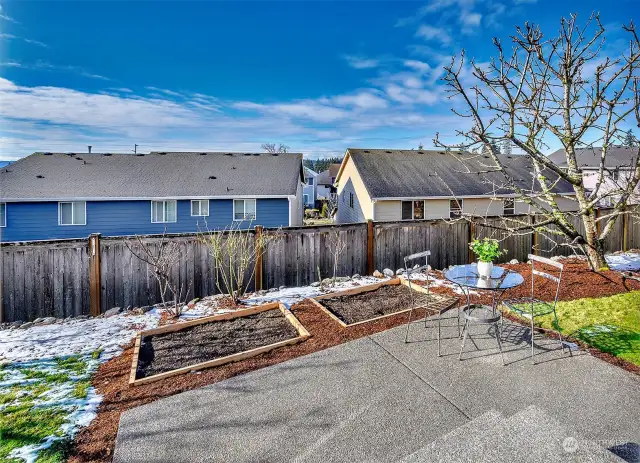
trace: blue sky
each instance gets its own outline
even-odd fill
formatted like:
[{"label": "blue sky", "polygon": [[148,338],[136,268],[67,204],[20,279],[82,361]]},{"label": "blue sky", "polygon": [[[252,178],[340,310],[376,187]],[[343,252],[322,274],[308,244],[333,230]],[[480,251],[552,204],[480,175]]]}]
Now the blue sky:
[{"label": "blue sky", "polygon": [[463,48],[472,56],[485,63],[493,53],[491,38],[496,35],[506,41],[516,26],[532,20],[550,34],[557,32],[560,16],[575,12],[585,18],[599,8],[610,45],[621,42],[621,25],[631,19],[640,20],[640,0],[587,1],[515,0],[442,0],[381,2],[356,0],[340,2],[317,1],[155,2],[66,2],[4,1],[0,7],[0,160],[16,159],[35,151],[83,151],[92,144],[94,152],[127,152],[137,143],[140,150],[260,150],[261,142],[285,143],[313,158],[342,154],[347,146],[411,148],[422,142],[428,148],[436,132],[453,142],[454,132],[464,122],[452,114],[440,78],[442,65]]}]

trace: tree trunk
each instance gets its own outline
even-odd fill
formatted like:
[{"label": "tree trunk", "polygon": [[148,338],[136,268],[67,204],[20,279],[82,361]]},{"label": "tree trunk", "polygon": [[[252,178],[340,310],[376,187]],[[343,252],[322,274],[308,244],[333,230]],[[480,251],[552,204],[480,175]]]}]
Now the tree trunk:
[{"label": "tree trunk", "polygon": [[584,247],[590,268],[595,271],[604,270],[608,270],[608,265],[604,256],[605,251],[603,241],[599,237],[597,226],[595,219],[595,215],[585,215],[583,218],[583,222],[586,230],[585,237],[586,243]]}]

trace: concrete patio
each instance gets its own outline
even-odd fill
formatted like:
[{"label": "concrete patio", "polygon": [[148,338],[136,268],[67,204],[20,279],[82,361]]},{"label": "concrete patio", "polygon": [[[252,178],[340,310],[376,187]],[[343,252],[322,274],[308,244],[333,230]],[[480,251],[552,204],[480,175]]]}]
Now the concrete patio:
[{"label": "concrete patio", "polygon": [[280,461],[338,462],[347,461],[558,461],[622,461],[614,453],[629,461],[637,461],[640,438],[640,378],[579,351],[562,354],[556,341],[539,337],[536,341],[538,365],[531,364],[528,328],[505,322],[502,338],[507,366],[502,365],[496,342],[485,326],[473,327],[475,344],[467,341],[462,361],[457,360],[460,346],[454,319],[449,319],[443,331],[443,357],[437,358],[435,341],[426,340],[434,331],[425,331],[420,322],[412,324],[410,343],[404,344],[404,326],[126,411],[121,418],[113,462]]}]

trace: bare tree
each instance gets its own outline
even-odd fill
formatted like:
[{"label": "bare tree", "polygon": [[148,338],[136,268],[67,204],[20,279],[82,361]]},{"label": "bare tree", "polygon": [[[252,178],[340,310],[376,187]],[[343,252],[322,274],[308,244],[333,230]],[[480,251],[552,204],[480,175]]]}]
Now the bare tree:
[{"label": "bare tree", "polygon": [[262,149],[269,153],[285,153],[289,152],[290,147],[288,145],[280,143],[278,147],[277,148],[275,143],[266,143],[261,145]]},{"label": "bare tree", "polygon": [[[527,23],[511,39],[511,50],[506,50],[498,38],[493,40],[497,55],[486,65],[466,61],[464,51],[446,67],[444,79],[455,102],[454,113],[469,120],[471,128],[458,130],[457,135],[464,141],[456,147],[471,150],[481,145],[489,160],[485,163],[484,172],[496,172],[502,177],[500,188],[508,189],[540,215],[535,224],[516,219],[503,221],[504,229],[511,233],[536,231],[558,237],[585,253],[592,269],[606,268],[603,243],[621,216],[631,213],[630,199],[640,179],[640,148],[629,168],[628,182],[621,182],[613,188],[606,181],[614,175],[605,160],[609,149],[622,138],[621,126],[631,117],[640,127],[640,96],[638,78],[640,63],[640,42],[633,22],[623,28],[629,35],[629,50],[618,57],[609,57],[603,52],[605,29],[597,14],[592,14],[584,26],[579,26],[575,15],[562,19],[558,36],[546,38],[537,26]],[[530,181],[512,178],[506,167],[506,156],[501,156],[494,144],[497,140],[508,140],[530,160],[532,174]],[[586,189],[576,154],[579,148],[602,146],[595,187]],[[560,207],[554,192],[560,182],[567,182],[575,194],[576,212],[568,212]],[[561,145],[566,154],[566,168],[561,168],[542,153],[552,144]],[[615,198],[614,210],[599,216],[595,209],[608,198]],[[445,147],[436,134],[435,145]],[[584,227],[575,226],[572,216]]]},{"label": "bare tree", "polygon": [[341,254],[346,250],[347,244],[344,238],[341,236],[339,228],[335,227],[329,232],[328,239],[330,250],[332,254],[333,260],[333,267],[332,286],[335,286],[337,271],[338,261]]},{"label": "bare tree", "polygon": [[148,265],[148,270],[156,279],[159,285],[161,299],[164,307],[168,307],[168,302],[166,299],[167,293],[170,293],[172,298],[172,307],[168,310],[172,316],[177,317],[181,314],[183,305],[191,287],[191,283],[187,286],[182,282],[177,279],[171,277],[171,271],[181,260],[185,255],[182,251],[180,244],[167,238],[165,232],[159,242],[150,241],[150,240],[145,241],[137,234],[133,240],[125,240],[125,245],[132,254],[137,258]]},{"label": "bare tree", "polygon": [[221,293],[226,294],[237,304],[255,278],[255,261],[266,252],[268,244],[281,238],[283,233],[280,229],[255,235],[242,228],[242,222],[237,223],[220,232],[208,231],[200,235],[200,240],[207,248],[209,253],[213,259],[215,267],[219,276],[216,280],[216,286]]}]

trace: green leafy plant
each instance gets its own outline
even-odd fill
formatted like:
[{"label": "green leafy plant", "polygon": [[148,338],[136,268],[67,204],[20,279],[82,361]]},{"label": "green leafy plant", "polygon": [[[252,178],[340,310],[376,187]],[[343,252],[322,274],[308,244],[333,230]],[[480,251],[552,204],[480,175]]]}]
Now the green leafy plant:
[{"label": "green leafy plant", "polygon": [[477,257],[479,261],[487,262],[491,262],[507,252],[504,250],[500,250],[498,241],[494,239],[490,239],[485,237],[483,240],[475,239],[470,243],[469,247],[474,253]]}]

